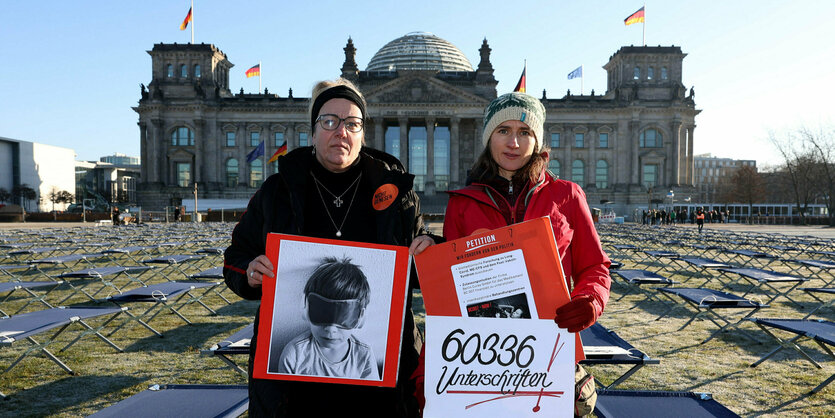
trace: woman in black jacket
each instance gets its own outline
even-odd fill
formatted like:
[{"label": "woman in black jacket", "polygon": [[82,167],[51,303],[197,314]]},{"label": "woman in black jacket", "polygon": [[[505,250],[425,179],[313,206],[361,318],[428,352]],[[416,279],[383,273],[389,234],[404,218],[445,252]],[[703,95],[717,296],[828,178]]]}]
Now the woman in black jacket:
[{"label": "woman in black jacket", "polygon": [[[333,82],[319,82],[313,90],[311,110],[312,146],[299,148],[278,159],[279,172],[269,177],[251,199],[246,212],[233,231],[232,242],[225,252],[224,275],[227,286],[244,299],[260,300],[263,277],[272,277],[273,265],[265,255],[266,234],[274,232],[322,238],[408,246],[411,254],[418,254],[435,241],[428,235],[420,215],[418,198],[413,189],[413,175],[407,173],[396,158],[383,152],[363,147],[366,103],[358,89],[347,80],[339,79]],[[416,366],[419,351],[422,343],[411,312],[411,299],[407,300],[397,388],[390,388],[252,379],[252,368],[257,339],[258,313],[255,318],[255,334],[251,341],[249,365],[249,416],[321,416],[334,413],[343,414],[354,409],[363,416],[413,417],[417,414],[413,383],[408,380]],[[417,279],[413,274],[411,284],[417,287]]]}]

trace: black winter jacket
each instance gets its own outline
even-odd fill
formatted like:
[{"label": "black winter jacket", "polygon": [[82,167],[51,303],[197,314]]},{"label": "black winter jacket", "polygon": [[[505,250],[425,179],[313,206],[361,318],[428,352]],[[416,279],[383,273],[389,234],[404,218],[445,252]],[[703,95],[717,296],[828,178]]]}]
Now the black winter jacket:
[{"label": "black winter jacket", "polygon": [[[250,262],[259,255],[265,254],[266,236],[271,232],[301,235],[305,217],[304,196],[306,187],[311,187],[309,174],[314,160],[311,147],[301,147],[278,159],[279,172],[269,177],[251,199],[245,213],[234,229],[231,244],[225,251],[223,273],[227,286],[243,299],[261,300],[261,288],[253,288],[248,285],[246,270]],[[427,234],[419,208],[419,200],[413,189],[413,175],[406,173],[401,163],[394,157],[378,150],[363,148],[360,152],[363,178],[368,179],[373,191],[383,184],[393,184],[399,189],[395,201],[382,211],[374,211],[377,235],[375,243],[404,246],[408,246],[417,235]],[[388,411],[390,416],[412,416],[412,386],[409,378],[416,367],[422,341],[415,325],[411,309],[411,292],[410,288],[405,317],[399,376],[397,389],[371,388],[375,391],[391,391],[384,397],[398,397],[398,411]],[[256,411],[275,413],[272,409],[278,398],[279,415],[294,416],[295,404],[307,403],[298,401],[302,394],[280,382],[267,382],[251,377],[252,364],[255,352],[259,314],[255,314],[255,334],[251,340],[250,359],[250,414],[262,415]],[[419,287],[413,268],[410,284],[411,289]],[[292,396],[291,406],[281,400],[288,396]],[[367,398],[369,394],[359,392],[354,395]],[[309,404],[300,406],[311,412]]]}]

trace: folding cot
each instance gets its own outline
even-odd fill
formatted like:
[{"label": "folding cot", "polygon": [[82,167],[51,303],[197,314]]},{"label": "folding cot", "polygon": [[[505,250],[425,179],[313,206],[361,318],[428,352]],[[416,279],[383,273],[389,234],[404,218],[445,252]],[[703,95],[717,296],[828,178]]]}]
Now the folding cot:
[{"label": "folding cot", "polygon": [[8,255],[14,258],[20,258],[24,256],[31,255],[37,255],[50,256],[57,255],[62,252],[71,253],[77,249],[77,247],[39,247],[35,248],[26,248],[8,252]]},{"label": "folding cot", "polygon": [[153,385],[148,389],[121,401],[90,416],[96,418],[116,417],[121,418],[125,417],[190,418],[233,418],[239,416],[248,410],[248,390],[246,385]]},{"label": "folding cot", "polygon": [[[129,311],[125,313],[130,317],[108,334],[108,337],[132,321],[136,321],[158,336],[164,336],[148,324],[164,310],[168,310],[190,325],[193,323],[178,310],[192,303],[197,303],[214,315],[215,311],[201,300],[214,288],[218,286],[221,282],[179,282],[175,281],[140,287],[115,295],[108,296],[107,300],[119,306],[124,303],[137,302],[153,303],[145,312],[135,315]],[[203,289],[202,293],[196,294],[191,292],[197,289]]]},{"label": "folding cot", "polygon": [[[23,277],[18,273],[24,273],[29,274],[32,272],[36,272],[44,274],[38,270],[34,264],[28,264],[6,265],[0,264],[0,274],[4,275],[10,279],[14,281],[20,281]],[[17,274],[14,272],[18,272]]]},{"label": "folding cot", "polygon": [[141,259],[134,257],[134,254],[145,255],[151,256],[151,251],[156,247],[146,246],[125,246],[127,247],[112,248],[101,251],[101,254],[108,256],[110,260],[117,264],[121,264],[119,258],[123,257],[128,259],[132,262],[137,264],[141,263]]},{"label": "folding cot", "polygon": [[748,265],[748,262],[755,262],[761,267],[766,267],[780,259],[770,254],[758,251],[743,249],[732,249],[730,250],[725,250],[725,254],[729,257],[729,261],[735,261],[743,265]]},{"label": "folding cot", "polygon": [[[11,298],[16,291],[21,290],[28,294],[30,297],[24,305],[17,310],[14,315],[22,311],[31,304],[35,302],[39,302],[43,304],[49,309],[54,307],[45,300],[45,296],[64,282],[62,281],[54,282],[0,282],[0,294],[7,294],[0,302],[0,306]],[[41,295],[32,292],[36,289],[44,289],[47,291]],[[7,313],[0,308],[0,315],[9,316]]]},{"label": "folding cot", "polygon": [[208,349],[200,351],[202,355],[211,356],[216,356],[232,368],[246,377],[248,373],[228,356],[235,355],[248,355],[250,350],[250,341],[253,335],[254,324],[250,324],[235,333],[229,337],[218,343],[213,345]]},{"label": "folding cot", "polygon": [[[737,328],[742,321],[768,305],[718,290],[699,288],[657,288],[661,293],[676,304],[655,319],[660,320],[679,306],[690,306],[696,310],[689,320],[679,328],[680,331],[702,315],[720,328],[715,331],[707,338],[700,343],[704,344],[720,333],[733,328]],[[726,317],[718,314],[715,310],[748,310],[747,314],[737,321],[733,323]],[[684,301],[678,304],[673,296],[677,296]],[[744,333],[746,331],[739,329]]]},{"label": "folding cot", "polygon": [[154,264],[164,266],[157,272],[169,281],[173,281],[177,279],[170,276],[173,274],[181,275],[186,277],[189,275],[185,270],[188,263],[196,262],[205,256],[202,254],[181,254],[177,255],[173,255],[163,256],[142,260],[142,264]]},{"label": "folding cot", "polygon": [[650,364],[659,364],[660,360],[651,358],[620,337],[614,332],[596,322],[590,327],[580,332],[580,336],[586,355],[586,359],[581,361],[582,364],[595,365],[611,364],[618,365],[631,365],[632,367],[608,385],[602,387],[606,389],[613,388],[627,379],[644,366]]},{"label": "folding cot", "polygon": [[[766,318],[748,318],[780,345],[749,366],[755,367],[785,348],[792,349],[821,370],[821,365],[809,356],[797,343],[809,339],[817,343],[830,358],[835,360],[835,354],[829,346],[835,347],[835,322],[813,319],[788,319]],[[772,328],[796,334],[792,339],[782,339],[768,328]],[[835,379],[835,372],[828,378],[809,392],[816,393]]]},{"label": "folding cot", "polygon": [[[96,296],[104,289],[108,287],[121,294],[121,288],[113,283],[118,279],[125,278],[130,282],[136,282],[143,286],[146,283],[138,277],[143,273],[151,269],[153,267],[145,266],[106,266],[104,267],[92,268],[60,274],[56,277],[68,280],[68,284],[74,290],[71,294],[64,298],[61,302],[62,303],[69,299],[77,293],[81,292],[91,300],[96,301]],[[91,294],[84,289],[95,279],[97,279],[103,284],[97,291]],[[73,279],[83,280],[84,282],[77,286],[72,283]]]},{"label": "folding cot", "polygon": [[[223,271],[223,267],[214,267],[195,274],[189,275],[188,278],[194,280],[202,280],[206,279],[211,280],[224,280]],[[233,304],[223,294],[227,287],[221,286],[213,289],[214,294],[215,293],[229,305]]]},{"label": "folding cot", "polygon": [[47,265],[56,268],[60,267],[66,269],[71,268],[77,265],[82,261],[86,262],[89,267],[94,267],[91,260],[97,258],[104,256],[100,254],[69,254],[67,255],[52,256],[34,260],[28,262],[37,265]]},{"label": "folding cot", "polygon": [[664,418],[673,416],[693,418],[711,418],[715,417],[724,418],[738,417],[738,415],[714,399],[710,393],[658,391],[607,390],[599,390],[594,414],[599,418],[617,417],[622,418]]},{"label": "folding cot", "polygon": [[[700,257],[681,257],[672,260],[677,264],[698,269],[701,277],[705,278],[705,281],[697,287],[703,287],[713,279],[716,277],[710,272],[713,270],[732,267],[730,265],[711,259]],[[683,284],[687,282],[693,277],[690,277],[682,281]]]},{"label": "folding cot", "polygon": [[[779,297],[783,297],[799,306],[802,306],[787,294],[808,280],[805,278],[757,268],[721,268],[717,270],[724,274],[735,274],[751,283],[751,285],[744,293],[742,297],[747,296],[751,291],[758,290],[768,296],[768,288],[775,293],[766,303],[769,304]],[[793,283],[793,285],[786,290],[782,291],[775,286],[776,283]]]},{"label": "folding cot", "polygon": [[[99,331],[125,311],[127,308],[111,307],[57,307],[50,309],[26,313],[0,319],[0,348],[12,345],[16,342],[25,340],[33,345],[25,350],[23,354],[10,364],[0,375],[8,372],[33,352],[40,352],[70,374],[75,374],[72,370],[46,348],[56,342],[57,338],[70,326],[74,324],[81,325],[85,330],[59,351],[64,351],[85,336],[92,334],[99,338],[119,352],[123,351],[120,347],[102,335]],[[44,342],[38,342],[33,336],[56,328],[60,328]],[[85,320],[106,315],[111,316],[96,327],[89,325]]]},{"label": "folding cot", "polygon": [[641,262],[647,265],[648,267],[654,264],[658,265],[656,272],[663,270],[670,264],[665,262],[661,259],[668,259],[673,260],[681,256],[678,253],[670,251],[662,250],[648,250],[643,252],[646,256]]},{"label": "folding cot", "polygon": [[[831,305],[835,304],[835,288],[831,287],[826,288],[799,288],[807,293],[816,300],[821,303],[811,311],[805,316],[801,319],[807,319],[818,311]],[[816,295],[819,294],[825,294],[830,295],[831,299],[829,301],[825,301]]]},{"label": "folding cot", "polygon": [[[801,269],[807,271],[812,275],[812,279],[818,279],[824,282],[824,286],[828,286],[834,282],[835,282],[835,274],[832,273],[835,271],[835,261],[823,260],[799,259],[792,259],[787,261],[800,265],[791,271],[798,274]],[[829,278],[823,277],[824,273]]]},{"label": "folding cot", "polygon": [[617,299],[618,301],[635,291],[639,291],[644,294],[645,298],[639,301],[629,309],[633,309],[645,301],[657,300],[655,293],[647,290],[642,287],[643,285],[666,286],[674,285],[676,282],[656,273],[644,270],[630,269],[620,269],[609,272],[623,279],[627,285],[626,292]]}]

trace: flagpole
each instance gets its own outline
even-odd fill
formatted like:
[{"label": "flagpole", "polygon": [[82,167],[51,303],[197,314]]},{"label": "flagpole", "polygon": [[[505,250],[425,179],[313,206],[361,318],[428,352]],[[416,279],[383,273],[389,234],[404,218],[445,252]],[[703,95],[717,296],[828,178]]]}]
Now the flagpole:
[{"label": "flagpole", "polygon": [[642,40],[643,46],[646,46],[645,36],[646,16],[646,7],[644,2],[644,18],[642,24]]},{"label": "flagpole", "polygon": [[583,95],[583,91],[584,77],[584,72],[583,65],[581,65],[581,95]]},{"label": "flagpole", "polygon": [[259,94],[261,93],[262,89],[261,90],[262,84],[261,85],[262,77],[263,68],[261,64],[261,62],[259,59]]},{"label": "flagpole", "polygon": [[195,24],[194,13],[193,5],[195,1],[191,0],[191,43],[194,44],[194,28]]}]

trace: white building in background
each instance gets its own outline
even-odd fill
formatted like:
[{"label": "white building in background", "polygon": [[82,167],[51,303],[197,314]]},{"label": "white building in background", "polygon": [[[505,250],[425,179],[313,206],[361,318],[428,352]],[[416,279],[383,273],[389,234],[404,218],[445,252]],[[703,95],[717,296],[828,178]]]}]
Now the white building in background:
[{"label": "white building in background", "polygon": [[[20,197],[13,197],[9,203],[21,204],[29,211],[52,211],[53,205],[48,198],[51,190],[75,192],[75,151],[71,149],[8,138],[0,137],[0,187],[10,192],[17,186],[25,185],[34,190],[36,194],[34,199],[23,202]],[[67,204],[55,204],[55,210],[64,210]]]}]

